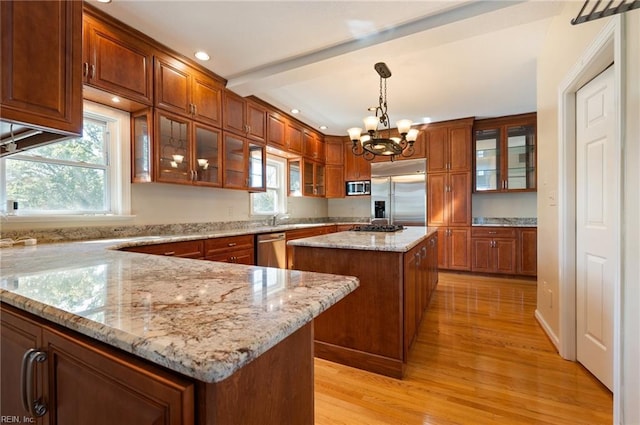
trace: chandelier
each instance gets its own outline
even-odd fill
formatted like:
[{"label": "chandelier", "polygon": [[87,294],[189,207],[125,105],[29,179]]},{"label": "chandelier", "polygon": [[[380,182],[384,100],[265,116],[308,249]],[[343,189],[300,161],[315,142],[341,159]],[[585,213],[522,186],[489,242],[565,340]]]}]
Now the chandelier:
[{"label": "chandelier", "polygon": [[[362,156],[371,162],[376,156],[390,156],[392,162],[396,156],[409,157],[414,153],[414,144],[418,134],[418,129],[411,129],[412,121],[405,119],[396,122],[397,130],[401,137],[391,137],[390,119],[387,110],[387,79],[391,76],[391,72],[385,63],[380,62],[373,65],[380,77],[379,105],[368,109],[375,112],[375,116],[364,117],[364,122],[366,133],[361,135],[363,129],[355,127],[347,130],[352,143],[352,151],[355,156]],[[378,124],[382,125],[382,130],[378,129]]]}]

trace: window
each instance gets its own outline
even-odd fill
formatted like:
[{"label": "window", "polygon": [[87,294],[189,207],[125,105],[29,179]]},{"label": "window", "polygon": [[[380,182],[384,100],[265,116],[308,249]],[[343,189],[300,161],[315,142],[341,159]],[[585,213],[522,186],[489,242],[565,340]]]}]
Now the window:
[{"label": "window", "polygon": [[129,214],[129,190],[128,175],[129,171],[128,134],[129,119],[128,114],[86,102],[85,107],[83,137],[66,140],[25,151],[0,160],[0,174],[2,198],[6,207],[6,200],[18,201],[19,215],[28,215]]},{"label": "window", "polygon": [[268,157],[266,162],[266,192],[258,193],[252,193],[250,197],[251,203],[251,211],[253,215],[272,215],[286,212],[286,194],[285,175],[286,163],[284,160],[273,157]]}]

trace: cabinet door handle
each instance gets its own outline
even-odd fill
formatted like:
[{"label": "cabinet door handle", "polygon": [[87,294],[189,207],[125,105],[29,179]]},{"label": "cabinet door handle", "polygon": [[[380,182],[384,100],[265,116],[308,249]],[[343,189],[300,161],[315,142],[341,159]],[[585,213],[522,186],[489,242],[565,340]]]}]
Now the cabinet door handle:
[{"label": "cabinet door handle", "polygon": [[197,170],[193,170],[192,173],[193,173],[192,177],[192,181],[197,181],[198,177],[198,172]]},{"label": "cabinet door handle", "polygon": [[88,70],[89,66],[87,62],[83,63],[83,77],[87,77],[88,75]]},{"label": "cabinet door handle", "polygon": [[90,74],[89,78],[91,79],[95,78],[95,72],[96,68],[95,64],[92,64],[90,67]]},{"label": "cabinet door handle", "polygon": [[192,104],[193,111],[193,115],[197,115],[197,106],[196,104]]},{"label": "cabinet door handle", "polygon": [[46,404],[42,398],[38,398],[34,400],[33,378],[34,362],[42,363],[47,361],[47,353],[44,351],[40,351],[32,348],[26,351],[23,357],[21,367],[21,391],[23,407],[34,417],[40,417],[47,413],[47,408]]},{"label": "cabinet door handle", "polygon": [[488,234],[495,234],[498,232],[494,231],[489,231]]},{"label": "cabinet door handle", "polygon": [[164,255],[167,256],[171,256],[175,255],[175,251],[167,251],[169,252],[164,252],[163,256]]},{"label": "cabinet door handle", "polygon": [[237,243],[230,242],[232,243],[228,243],[228,247],[233,247],[237,245]]}]

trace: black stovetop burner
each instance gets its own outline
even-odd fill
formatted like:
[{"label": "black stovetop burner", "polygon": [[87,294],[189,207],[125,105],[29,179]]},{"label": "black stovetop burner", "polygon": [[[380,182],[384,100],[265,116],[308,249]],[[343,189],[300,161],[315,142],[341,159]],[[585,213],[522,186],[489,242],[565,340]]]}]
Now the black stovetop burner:
[{"label": "black stovetop burner", "polygon": [[404,229],[404,226],[400,225],[375,224],[374,224],[368,224],[364,225],[356,225],[350,230],[357,231],[381,232],[393,232]]}]

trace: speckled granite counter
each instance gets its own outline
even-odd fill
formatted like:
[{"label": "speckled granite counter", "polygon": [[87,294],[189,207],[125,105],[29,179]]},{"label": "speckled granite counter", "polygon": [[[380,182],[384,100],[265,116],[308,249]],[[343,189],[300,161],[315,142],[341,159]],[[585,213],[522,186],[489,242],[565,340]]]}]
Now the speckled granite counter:
[{"label": "speckled granite counter", "polygon": [[349,231],[329,234],[302,239],[289,241],[287,245],[327,248],[333,248],[378,251],[406,252],[437,231],[436,227],[405,227],[403,230],[392,232]]},{"label": "speckled granite counter", "polygon": [[508,217],[474,217],[473,219],[472,226],[477,227],[485,226],[490,227],[537,227],[537,218]]},{"label": "speckled granite counter", "polygon": [[121,252],[109,248],[185,239],[180,237],[166,238],[157,237],[126,240],[104,240],[1,249],[1,265],[0,300],[8,304],[185,375],[206,382],[219,382],[271,348],[358,287],[357,278],[331,275]]}]

